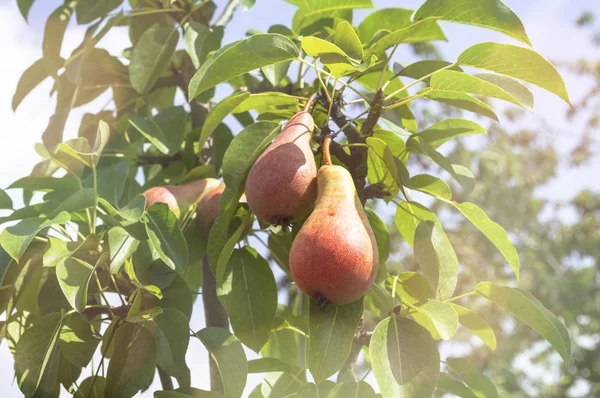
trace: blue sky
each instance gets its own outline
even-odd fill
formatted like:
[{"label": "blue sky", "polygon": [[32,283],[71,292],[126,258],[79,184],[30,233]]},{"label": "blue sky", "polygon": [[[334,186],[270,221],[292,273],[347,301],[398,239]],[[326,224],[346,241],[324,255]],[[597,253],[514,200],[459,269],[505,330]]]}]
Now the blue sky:
[{"label": "blue sky", "polygon": [[[38,87],[23,103],[16,113],[12,112],[10,104],[19,77],[26,68],[41,56],[41,45],[44,21],[48,14],[60,4],[62,0],[37,0],[31,11],[29,25],[24,22],[19,14],[14,0],[0,0],[0,35],[3,39],[2,52],[4,60],[0,65],[0,118],[3,122],[0,134],[0,187],[4,188],[18,178],[27,175],[39,160],[33,145],[39,141],[54,108],[54,100],[47,97],[51,86],[48,81]],[[576,29],[572,22],[585,10],[594,10],[600,13],[600,5],[597,0],[505,0],[506,4],[513,9],[522,20],[536,50],[549,59],[575,59],[586,57],[596,60],[600,57],[599,49],[591,45],[589,33]],[[266,31],[270,25],[278,23],[290,24],[295,7],[281,0],[257,0],[254,8],[246,12],[238,11],[226,30],[225,42],[240,39],[250,27]],[[525,124],[540,116],[549,120],[558,134],[550,135],[554,145],[565,153],[577,143],[581,128],[576,121],[567,123],[563,117],[568,106],[543,90],[533,89],[536,99],[535,112]],[[600,192],[600,162],[597,158],[592,164],[573,170],[562,170],[551,184],[538,192],[542,196],[557,199],[568,199],[585,186]],[[518,44],[510,38],[478,28],[443,23],[449,42],[439,44],[448,61],[453,59],[470,45],[484,41],[497,41]],[[13,360],[4,342],[0,347],[0,382],[4,397],[21,397],[20,393],[13,381]],[[206,352],[199,343],[192,342],[188,361],[197,387],[208,388],[206,361]],[[115,55],[130,45],[125,29],[110,33],[100,44]],[[109,98],[104,96],[87,106],[73,111],[67,127],[67,136],[74,136],[83,112],[98,110]],[[589,81],[565,74],[566,85],[572,100],[576,101],[589,86]],[[73,24],[67,32],[64,43],[64,57],[80,42],[84,29]],[[416,9],[424,0],[373,0],[376,8],[393,7]],[[203,326],[203,313],[198,301],[192,321],[192,327],[195,331]],[[409,62],[411,58],[409,50],[399,50],[394,58],[400,62]],[[355,25],[367,14],[369,10],[362,10],[355,13]],[[248,384],[253,387],[262,378],[251,377]],[[16,206],[21,203],[20,198],[13,195]],[[215,0],[220,7],[226,0]],[[156,382],[150,390],[160,388]]]}]

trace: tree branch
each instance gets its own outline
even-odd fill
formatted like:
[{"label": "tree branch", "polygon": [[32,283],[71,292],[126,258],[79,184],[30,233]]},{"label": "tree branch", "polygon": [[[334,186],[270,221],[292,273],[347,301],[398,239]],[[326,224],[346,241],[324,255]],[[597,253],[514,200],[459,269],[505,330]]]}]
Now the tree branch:
[{"label": "tree branch", "polygon": [[361,319],[356,331],[353,342],[350,354],[345,362],[342,366],[339,372],[337,382],[340,383],[344,377],[345,374],[349,372],[352,374],[356,365],[358,358],[363,346],[368,346],[370,343],[372,332],[367,332],[364,328],[363,320]]},{"label": "tree branch", "polygon": [[170,391],[174,390],[173,382],[171,378],[161,367],[157,365],[156,367],[157,369],[160,381],[161,381],[162,389],[166,391]]}]

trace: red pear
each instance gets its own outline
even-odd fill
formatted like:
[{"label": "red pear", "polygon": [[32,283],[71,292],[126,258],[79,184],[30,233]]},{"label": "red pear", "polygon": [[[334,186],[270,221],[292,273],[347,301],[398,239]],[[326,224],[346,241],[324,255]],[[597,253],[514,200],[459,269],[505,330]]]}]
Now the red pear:
[{"label": "red pear", "polygon": [[171,185],[159,186],[148,189],[142,194],[146,197],[147,207],[155,203],[166,203],[170,209],[177,217],[181,217],[181,211],[185,210],[202,199],[203,195],[209,193],[221,184],[218,180],[211,178],[207,178],[181,185]]},{"label": "red pear", "polygon": [[329,303],[336,305],[344,305],[355,301],[361,297],[369,290],[378,269],[378,250],[375,238],[355,188],[351,175],[344,167],[332,165],[323,165],[318,172],[318,197],[314,209],[295,238],[290,253],[290,271],[299,289],[323,305]]},{"label": "red pear", "polygon": [[314,122],[310,112],[302,111],[292,117],[282,131],[274,141],[257,160],[249,172],[245,187],[245,191],[249,208],[262,221],[270,224],[283,225],[301,218],[309,213],[316,197],[317,190],[316,181],[317,170],[310,143],[311,133],[314,128]]}]

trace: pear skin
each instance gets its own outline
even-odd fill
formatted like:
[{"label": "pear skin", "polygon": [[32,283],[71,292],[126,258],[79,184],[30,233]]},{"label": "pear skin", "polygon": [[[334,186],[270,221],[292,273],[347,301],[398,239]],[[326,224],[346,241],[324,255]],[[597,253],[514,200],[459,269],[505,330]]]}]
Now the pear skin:
[{"label": "pear skin", "polygon": [[222,194],[226,187],[224,183],[221,182],[203,194],[197,204],[196,211],[197,216],[196,219],[201,226],[203,231],[207,234],[212,226],[220,211],[220,202]]},{"label": "pear skin", "polygon": [[314,122],[310,113],[304,111],[298,113],[292,118],[273,142],[258,159],[252,167],[248,175],[245,187],[245,191],[249,208],[259,219],[266,223],[278,225],[283,225],[302,218],[310,212],[317,194],[317,187],[316,180],[317,170],[310,144],[311,133],[314,128]]},{"label": "pear skin", "polygon": [[159,186],[148,189],[143,194],[146,198],[146,206],[148,207],[155,203],[166,203],[171,211],[179,218],[181,214],[181,210],[187,208],[202,199],[203,195],[212,191],[221,184],[218,180],[211,178],[207,178],[180,185],[171,185]]},{"label": "pear skin", "polygon": [[358,196],[350,173],[344,167],[333,165],[323,165],[318,172],[318,196],[314,209],[295,238],[290,253],[290,271],[298,288],[312,298],[322,303],[330,303],[336,305],[344,305],[355,301],[367,293],[377,272],[379,255],[375,238]]}]

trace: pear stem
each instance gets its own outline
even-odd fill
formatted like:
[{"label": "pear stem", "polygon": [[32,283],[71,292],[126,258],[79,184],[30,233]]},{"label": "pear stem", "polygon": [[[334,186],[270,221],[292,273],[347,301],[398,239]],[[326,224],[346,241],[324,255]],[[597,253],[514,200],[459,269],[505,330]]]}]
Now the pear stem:
[{"label": "pear stem", "polygon": [[303,109],[304,112],[306,112],[315,104],[317,97],[317,95],[319,94],[315,93],[311,95],[307,101]]},{"label": "pear stem", "polygon": [[332,165],[332,162],[330,152],[330,147],[332,139],[332,136],[328,134],[325,138],[323,142],[322,150],[323,154],[323,164],[326,165]]}]

